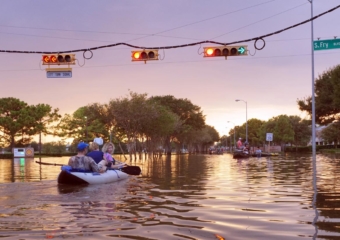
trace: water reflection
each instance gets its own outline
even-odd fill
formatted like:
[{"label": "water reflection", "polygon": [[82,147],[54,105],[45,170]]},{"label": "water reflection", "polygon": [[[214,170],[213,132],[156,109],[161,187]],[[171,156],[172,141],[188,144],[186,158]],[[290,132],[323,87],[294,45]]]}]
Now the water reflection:
[{"label": "water reflection", "polygon": [[[0,160],[0,203],[3,207],[0,211],[0,234],[9,236],[13,239],[74,238],[105,239],[109,238],[142,239],[300,239],[320,238],[325,239],[335,239],[340,236],[339,225],[340,220],[339,203],[339,175],[340,169],[339,158],[326,155],[317,155],[317,189],[316,202],[313,210],[313,199],[315,192],[313,188],[313,169],[311,155],[292,155],[264,158],[252,158],[240,160],[232,159],[232,155],[182,155],[149,160],[143,159],[132,163],[142,167],[142,176],[130,178],[117,183],[88,186],[60,186],[55,181],[61,168],[54,166],[41,166],[31,159],[19,160]],[[65,164],[69,158],[42,158],[43,162]]]}]

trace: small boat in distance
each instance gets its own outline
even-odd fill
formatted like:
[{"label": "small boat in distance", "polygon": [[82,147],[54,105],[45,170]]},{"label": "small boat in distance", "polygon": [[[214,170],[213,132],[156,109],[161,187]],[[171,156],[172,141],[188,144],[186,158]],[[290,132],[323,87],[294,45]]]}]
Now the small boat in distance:
[{"label": "small boat in distance", "polygon": [[256,153],[252,153],[250,154],[239,149],[236,149],[233,153],[233,158],[236,159],[242,158],[257,157],[262,157],[277,156],[280,154],[278,153],[270,153],[266,152]]},{"label": "small boat in distance", "polygon": [[234,149],[233,156],[234,159],[245,158],[249,158],[250,156],[251,155],[247,152],[244,152],[244,151],[240,149],[236,149],[235,151]]},{"label": "small boat in distance", "polygon": [[279,154],[280,153],[275,153],[261,152],[260,154],[254,153],[251,154],[252,157],[263,157],[274,156],[278,156]]}]

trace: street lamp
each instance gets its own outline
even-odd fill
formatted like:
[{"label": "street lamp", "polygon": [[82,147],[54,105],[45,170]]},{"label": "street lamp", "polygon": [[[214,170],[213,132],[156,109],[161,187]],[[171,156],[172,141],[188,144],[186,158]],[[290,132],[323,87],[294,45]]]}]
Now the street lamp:
[{"label": "street lamp", "polygon": [[87,142],[87,134],[88,136],[87,129],[87,116],[85,116],[86,125],[85,132],[85,141],[83,142]]},{"label": "street lamp", "polygon": [[233,122],[229,121],[226,122],[231,123],[234,125],[234,146],[236,149],[236,143],[235,136],[236,132],[235,125]]},{"label": "street lamp", "polygon": [[237,102],[242,101],[246,104],[246,141],[248,144],[248,132],[247,117],[247,101],[246,101],[239,99],[234,100]]}]

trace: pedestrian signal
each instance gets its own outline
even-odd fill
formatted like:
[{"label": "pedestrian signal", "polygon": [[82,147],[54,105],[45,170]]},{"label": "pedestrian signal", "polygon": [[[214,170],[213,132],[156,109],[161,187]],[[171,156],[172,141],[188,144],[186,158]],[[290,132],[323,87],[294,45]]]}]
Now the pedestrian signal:
[{"label": "pedestrian signal", "polygon": [[146,61],[144,62],[151,60],[158,60],[158,50],[154,50],[154,49],[152,50],[146,50],[136,51],[132,51],[132,61]]},{"label": "pedestrian signal", "polygon": [[204,57],[218,57],[237,56],[244,56],[248,55],[248,53],[247,46],[245,45],[241,46],[231,46],[213,47],[204,47]]},{"label": "pedestrian signal", "polygon": [[48,55],[43,55],[42,57],[43,65],[75,65],[75,59],[76,61],[75,54],[61,54],[53,55],[55,54],[52,54]]}]

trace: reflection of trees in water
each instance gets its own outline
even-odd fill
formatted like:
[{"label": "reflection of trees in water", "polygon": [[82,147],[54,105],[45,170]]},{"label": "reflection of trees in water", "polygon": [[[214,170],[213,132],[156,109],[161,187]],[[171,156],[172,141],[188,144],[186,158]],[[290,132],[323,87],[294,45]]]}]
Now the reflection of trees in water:
[{"label": "reflection of trees in water", "polygon": [[37,166],[34,162],[34,158],[15,158],[11,159],[1,159],[0,162],[0,181],[1,183],[8,182],[26,182],[37,181],[42,179],[41,176],[42,175],[41,168],[38,169],[38,164]]},{"label": "reflection of trees in water", "polygon": [[203,183],[199,183],[199,181],[204,179],[207,172],[207,164],[205,160],[206,157],[204,155],[200,156],[196,155],[177,155],[173,156],[164,156],[155,160],[148,160],[145,165],[143,171],[143,175],[145,174],[152,179],[152,182],[161,185],[160,188],[165,189],[182,189],[186,185],[191,185],[199,186]]},{"label": "reflection of trees in water", "polygon": [[326,239],[334,239],[326,237],[329,236],[329,232],[332,232],[340,234],[339,224],[340,214],[340,187],[339,183],[340,179],[340,162],[338,156],[334,155],[318,155],[317,162],[317,170],[318,176],[317,183],[318,191],[316,201],[316,206],[318,210],[319,214],[318,220],[316,223],[317,228],[328,233],[325,234],[319,233],[318,237],[323,237]]},{"label": "reflection of trees in water", "polygon": [[[339,183],[340,179],[340,163],[339,158],[335,155],[327,155],[317,154],[317,188],[316,203],[315,216],[311,216],[310,223],[315,222],[316,229],[315,231],[316,237],[324,237],[327,239],[333,239],[332,237],[326,238],[332,234],[330,232],[340,234],[339,223],[338,219],[340,218],[340,187]],[[309,205],[308,208],[312,210],[314,193],[313,188],[313,174],[312,159],[311,155],[289,155],[281,158],[272,158],[273,177],[272,184],[278,186],[282,186],[281,192],[287,192],[287,194],[293,194],[298,197],[306,198],[306,201],[302,202],[302,205]],[[260,173],[265,171],[257,165],[262,164],[255,161],[249,161],[248,165],[251,183],[259,184],[265,179],[265,175]],[[327,232],[324,235],[321,231]],[[301,191],[298,191],[300,187]]]}]

